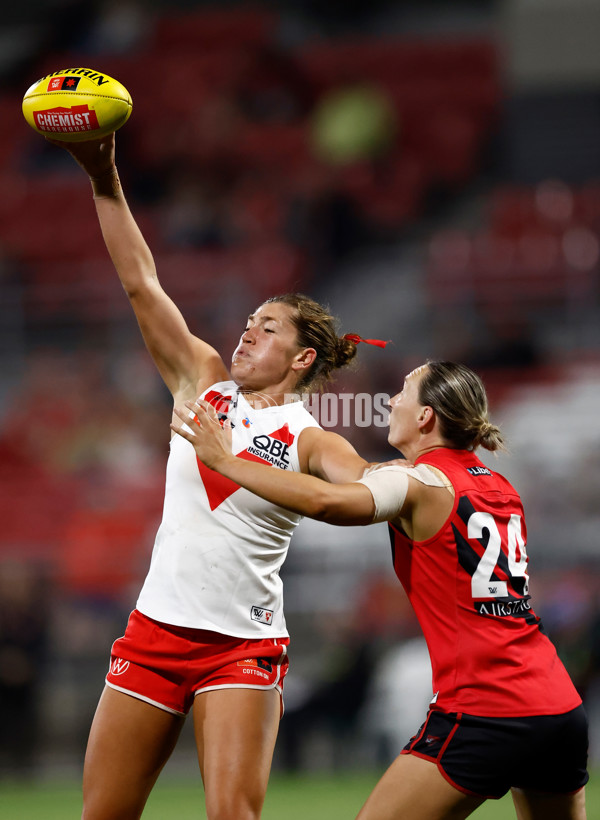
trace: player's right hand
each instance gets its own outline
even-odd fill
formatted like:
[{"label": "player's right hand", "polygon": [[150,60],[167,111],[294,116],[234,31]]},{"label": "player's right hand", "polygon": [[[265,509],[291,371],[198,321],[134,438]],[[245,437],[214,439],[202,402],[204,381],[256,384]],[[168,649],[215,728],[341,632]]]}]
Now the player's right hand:
[{"label": "player's right hand", "polygon": [[87,174],[91,178],[98,178],[110,173],[115,169],[115,136],[114,132],[99,139],[76,142],[61,141],[46,137],[47,141],[68,151]]}]

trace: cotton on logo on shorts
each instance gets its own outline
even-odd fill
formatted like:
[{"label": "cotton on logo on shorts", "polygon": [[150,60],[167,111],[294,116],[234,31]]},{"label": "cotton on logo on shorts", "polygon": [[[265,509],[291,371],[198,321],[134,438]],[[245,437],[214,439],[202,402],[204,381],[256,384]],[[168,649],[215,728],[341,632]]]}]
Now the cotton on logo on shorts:
[{"label": "cotton on logo on shorts", "polygon": [[273,613],[271,610],[266,609],[256,606],[251,606],[251,619],[259,622],[264,624],[271,625],[272,621]]},{"label": "cotton on logo on shorts", "polygon": [[129,661],[119,658],[115,658],[111,664],[110,673],[116,676],[121,675],[127,671],[130,665]]}]

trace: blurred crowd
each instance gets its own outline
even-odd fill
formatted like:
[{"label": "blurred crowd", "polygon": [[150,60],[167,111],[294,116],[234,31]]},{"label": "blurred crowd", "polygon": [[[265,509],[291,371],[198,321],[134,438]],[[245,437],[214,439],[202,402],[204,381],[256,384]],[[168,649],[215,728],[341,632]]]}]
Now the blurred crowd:
[{"label": "blurred crowd", "polygon": [[[327,299],[337,293],[354,302],[342,331],[377,337],[394,326],[394,345],[333,386],[341,392],[391,392],[405,369],[426,355],[464,360],[487,378],[494,409],[509,416],[516,389],[568,380],[573,361],[597,367],[600,253],[600,180],[541,179],[534,184],[502,178],[496,155],[503,122],[504,83],[500,49],[493,28],[447,32],[401,29],[391,3],[375,2],[368,16],[358,3],[228,4],[113,2],[41,2],[36,30],[16,20],[10,34],[18,45],[0,63],[0,327],[2,371],[0,397],[0,716],[9,730],[0,753],[0,771],[31,771],[41,744],[80,748],[102,679],[110,643],[121,632],[147,565],[160,514],[168,440],[169,400],[145,351],[102,244],[87,183],[69,157],[29,130],[19,111],[26,85],[63,67],[89,65],[121,80],[133,96],[133,116],[117,137],[118,165],[130,203],[157,260],[159,276],[195,331],[228,356],[249,312],[267,296],[294,289]],[[345,597],[320,617],[290,595],[289,622],[299,649],[296,684],[290,682],[290,717],[282,732],[282,766],[306,766],[297,730],[309,725],[341,741],[332,758],[348,764],[343,752],[352,731],[369,737],[381,757],[395,751],[398,740],[369,704],[389,693],[389,709],[402,709],[392,693],[422,687],[428,673],[415,629],[377,536],[353,536]],[[542,569],[535,603],[583,695],[599,699],[600,624],[593,535],[578,528],[580,552],[554,539]],[[343,571],[333,558],[317,558],[299,532],[297,557],[287,570],[290,587]],[[517,466],[535,521],[548,522],[561,479],[547,487],[526,461]],[[578,522],[595,513],[600,486],[600,445],[594,432],[577,498]],[[369,459],[386,459],[385,430],[341,429]],[[386,285],[377,288],[368,261],[385,255]],[[324,663],[317,668],[309,637],[322,630]],[[412,249],[415,262],[407,273],[395,262],[400,249]],[[411,322],[410,340],[396,327],[401,309]],[[414,680],[400,684],[400,670],[415,669]],[[551,463],[554,440],[543,442]]]}]

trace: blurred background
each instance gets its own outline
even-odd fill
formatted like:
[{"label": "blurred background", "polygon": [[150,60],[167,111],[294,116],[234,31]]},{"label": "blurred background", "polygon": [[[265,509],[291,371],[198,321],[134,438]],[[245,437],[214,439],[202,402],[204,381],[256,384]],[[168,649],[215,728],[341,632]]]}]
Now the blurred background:
[{"label": "blurred background", "polygon": [[[490,459],[521,491],[528,519],[533,601],[585,701],[592,724],[592,764],[600,763],[600,615],[598,569],[600,510],[600,68],[598,0],[347,0],[239,3],[25,0],[3,10],[0,42],[0,778],[47,778],[80,772],[89,725],[103,684],[111,642],[121,635],[146,570],[160,517],[171,402],[139,338],[139,331],[100,238],[89,183],[69,157],[30,130],[21,115],[21,96],[37,78],[65,67],[87,66],[117,77],[132,93],[134,114],[117,136],[118,165],[130,205],[155,255],[162,283],[183,311],[192,330],[230,357],[248,313],[269,295],[297,289],[329,304],[344,331],[393,341],[385,350],[360,347],[358,368],[335,381],[339,393],[395,393],[407,372],[428,357],[460,360],[477,369],[488,385],[493,417],[509,439],[510,455]],[[283,576],[292,661],[275,769],[299,771],[384,767],[416,728],[431,696],[427,653],[391,565],[386,527],[336,529],[304,520],[294,538]],[[369,461],[392,457],[383,428],[339,427]],[[191,735],[185,733],[169,766],[176,772],[196,771]]]}]

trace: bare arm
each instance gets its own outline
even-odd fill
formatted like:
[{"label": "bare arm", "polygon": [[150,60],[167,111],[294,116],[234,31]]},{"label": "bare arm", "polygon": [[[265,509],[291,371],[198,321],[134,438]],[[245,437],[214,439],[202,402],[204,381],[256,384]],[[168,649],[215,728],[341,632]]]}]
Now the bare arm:
[{"label": "bare arm", "polygon": [[299,514],[332,524],[345,525],[362,525],[372,523],[375,507],[371,493],[364,485],[352,483],[334,484],[313,476],[295,472],[284,472],[270,466],[238,458],[233,454],[211,406],[203,402],[197,403],[185,402],[187,408],[197,415],[193,421],[187,412],[176,407],[174,412],[189,429],[175,423],[170,426],[173,430],[191,443],[205,465],[269,501]]},{"label": "bare arm", "polygon": [[365,470],[369,465],[346,439],[339,435],[316,427],[308,427],[301,432],[298,447],[301,471],[333,483],[341,483],[354,481],[362,477]]},{"label": "bare arm", "polygon": [[179,309],[161,287],[151,252],[129,208],[121,188],[115,163],[115,143],[113,134],[102,139],[79,143],[51,142],[68,150],[92,181],[95,205],[105,244],[135,313],[146,345],[171,393],[177,398],[196,397],[199,384],[205,386],[228,377],[227,369],[216,350],[190,332]]},{"label": "bare arm", "polygon": [[[231,450],[230,430],[222,429],[213,407],[204,401],[184,403],[188,411],[176,407],[174,412],[182,424],[171,423],[172,430],[191,443],[201,461],[208,467],[227,477],[266,500],[305,516],[336,525],[364,525],[373,523],[376,512],[381,516],[382,510],[375,507],[374,494],[383,502],[381,492],[362,483],[331,483],[315,476],[289,471],[285,471],[236,457]],[[389,510],[389,520],[403,528],[409,537],[419,541],[432,537],[446,522],[454,504],[454,491],[450,482],[440,473],[437,480],[429,480],[421,475],[419,480],[407,475],[403,485],[396,479],[385,493],[384,507]],[[405,460],[395,460],[379,466],[383,468],[400,467],[407,469]]]}]

